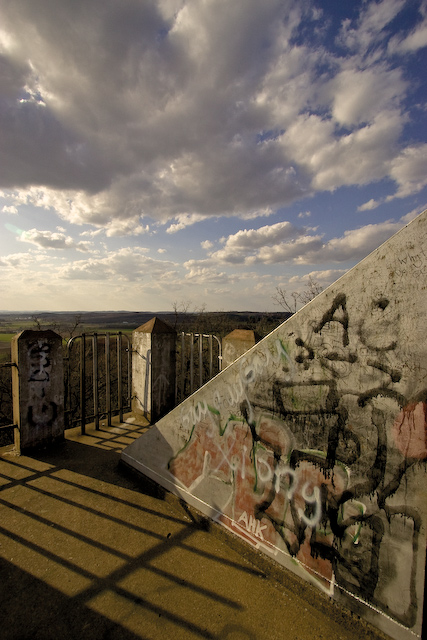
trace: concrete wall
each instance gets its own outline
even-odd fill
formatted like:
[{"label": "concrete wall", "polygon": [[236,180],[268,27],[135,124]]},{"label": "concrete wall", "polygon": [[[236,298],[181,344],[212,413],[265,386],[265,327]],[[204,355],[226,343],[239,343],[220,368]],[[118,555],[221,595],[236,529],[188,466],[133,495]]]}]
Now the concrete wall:
[{"label": "concrete wall", "polygon": [[15,447],[18,452],[40,446],[44,446],[64,438],[64,382],[62,340],[59,335],[49,330],[44,331],[26,330],[12,337],[11,350],[12,360],[16,366],[12,370],[13,414],[13,418],[18,427],[15,431]]},{"label": "concrete wall", "polygon": [[425,566],[427,489],[426,477],[427,345],[425,338],[427,254],[427,212],[423,213],[356,267],[180,405],[122,453],[123,460],[177,494],[246,541],[397,639],[421,637]]},{"label": "concrete wall", "polygon": [[132,335],[132,411],[154,422],[164,415],[174,407],[175,401],[176,359],[176,331],[157,317],[153,317],[152,319],[135,330]]}]

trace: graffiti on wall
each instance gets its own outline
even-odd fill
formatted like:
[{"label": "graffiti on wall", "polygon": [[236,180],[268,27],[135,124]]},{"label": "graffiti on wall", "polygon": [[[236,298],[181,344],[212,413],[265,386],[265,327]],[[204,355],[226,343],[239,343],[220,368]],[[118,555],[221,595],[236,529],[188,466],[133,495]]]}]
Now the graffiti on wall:
[{"label": "graffiti on wall", "polygon": [[56,403],[48,398],[52,371],[51,346],[48,341],[39,339],[29,343],[28,348],[28,368],[29,374],[28,381],[30,385],[32,401],[28,406],[27,422],[32,429],[42,429],[52,427],[58,415],[58,407]]},{"label": "graffiti on wall", "polygon": [[189,441],[169,460],[169,472],[192,494],[203,499],[207,493],[215,495],[218,520],[259,548],[275,552],[283,549],[302,567],[311,580],[330,593],[337,587],[362,599],[409,628],[415,624],[417,615],[417,550],[420,543],[421,517],[411,499],[411,484],[417,468],[427,460],[426,428],[427,390],[409,395],[404,368],[397,358],[399,316],[394,304],[378,291],[367,308],[352,322],[348,311],[346,294],[337,295],[322,315],[295,332],[278,337],[241,359],[230,382],[217,386],[212,395],[182,413],[182,423],[190,433]]}]

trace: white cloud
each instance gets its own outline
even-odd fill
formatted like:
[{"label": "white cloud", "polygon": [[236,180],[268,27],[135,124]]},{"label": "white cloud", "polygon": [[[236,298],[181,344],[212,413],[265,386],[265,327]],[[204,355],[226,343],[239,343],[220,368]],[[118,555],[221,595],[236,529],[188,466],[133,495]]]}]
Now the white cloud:
[{"label": "white cloud", "polygon": [[101,228],[101,229],[92,230],[88,230],[80,233],[81,236],[84,237],[90,237],[92,238],[101,235],[104,231],[105,230]]},{"label": "white cloud", "polygon": [[189,270],[185,277],[187,281],[199,284],[211,283],[222,284],[228,283],[230,281],[230,277],[224,272],[219,272],[212,268],[197,266],[192,266]]},{"label": "white cloud", "polygon": [[[199,269],[211,269],[219,265],[248,265],[263,264],[267,265],[280,264],[290,264],[301,265],[358,262],[390,237],[420,211],[418,210],[396,222],[392,221],[369,225],[346,231],[342,236],[327,240],[320,234],[315,233],[315,229],[297,229],[285,223],[278,223],[283,234],[277,233],[277,225],[239,232],[223,239],[224,248],[211,254],[209,258],[204,260],[193,260],[185,263],[185,267],[195,272]],[[326,279],[338,270],[311,272],[315,279],[321,274]]]},{"label": "white cloud", "polygon": [[171,225],[166,229],[166,233],[173,234],[184,229],[188,226],[190,226],[204,219],[204,216],[193,214],[194,215],[184,214],[182,215],[176,216],[177,222]]},{"label": "white cloud", "polygon": [[407,84],[402,78],[402,73],[400,69],[389,69],[384,65],[376,65],[371,68],[360,70],[356,68],[346,69],[337,74],[328,87],[325,88],[325,93],[329,91],[332,104],[332,115],[339,124],[347,126],[359,125],[365,122],[371,123],[384,111],[390,111],[400,107],[400,100],[404,97]]},{"label": "white cloud", "polygon": [[14,269],[22,267],[26,268],[30,265],[36,262],[40,263],[44,258],[44,256],[36,255],[30,252],[26,253],[16,253],[3,256],[2,261],[2,267],[10,267]]},{"label": "white cloud", "polygon": [[170,271],[173,266],[173,263],[166,261],[155,260],[144,255],[149,250],[144,248],[125,248],[114,252],[110,252],[108,256],[77,261],[61,269],[59,273],[61,278],[76,280],[110,280],[114,280],[128,282],[134,282],[159,277],[166,271]]},{"label": "white cloud", "polygon": [[204,250],[208,250],[212,248],[214,246],[212,242],[208,240],[206,240],[201,242],[201,246]]},{"label": "white cloud", "polygon": [[391,39],[388,46],[389,53],[413,53],[422,48],[427,46],[427,20],[425,20],[403,39],[398,36]]},{"label": "white cloud", "polygon": [[300,262],[301,256],[313,254],[320,250],[323,245],[321,235],[303,236],[293,241],[279,244],[269,247],[262,247],[255,256],[250,257],[245,260],[247,264],[263,263],[264,264],[274,264],[290,262]]},{"label": "white cloud", "polygon": [[235,234],[228,237],[225,242],[226,248],[232,251],[238,250],[255,249],[267,245],[275,244],[284,239],[294,237],[303,233],[303,230],[295,228],[289,221],[285,221],[270,225],[263,226],[258,229],[240,230]]},{"label": "white cloud", "polygon": [[296,227],[287,221],[283,221],[272,225],[266,225],[257,229],[246,229],[221,239],[224,247],[217,251],[211,253],[209,258],[205,260],[187,262],[185,266],[193,268],[204,265],[208,267],[214,264],[229,265],[250,265],[258,263],[271,264],[291,261],[302,253],[319,248],[323,243],[320,235],[310,235],[310,230]]},{"label": "white cloud", "polygon": [[416,146],[408,147],[402,151],[400,155],[391,160],[390,165],[390,176],[394,179],[398,186],[396,197],[402,198],[414,193],[418,192],[427,185],[427,144],[421,144]]},{"label": "white cloud", "polygon": [[312,187],[316,190],[333,190],[344,185],[360,185],[384,178],[390,169],[389,161],[403,125],[401,118],[397,112],[383,113],[377,115],[373,122],[365,125],[338,138],[334,137],[334,126],[331,120],[325,120],[316,115],[300,116],[282,137],[280,141],[312,178]]},{"label": "white cloud", "polygon": [[332,239],[313,250],[311,248],[306,252],[295,258],[295,264],[315,264],[333,262],[355,262],[360,260],[374,250],[400,229],[403,225],[402,221],[396,222],[390,222],[375,224],[371,224],[355,229],[346,231],[342,237]]},{"label": "white cloud", "polygon": [[105,232],[107,237],[122,236],[133,236],[140,235],[148,233],[150,229],[149,225],[143,225],[139,224],[139,218],[137,217],[133,219],[132,218],[124,220],[120,219],[116,219],[110,222],[106,228]]},{"label": "white cloud", "polygon": [[307,281],[311,278],[316,281],[320,282],[323,286],[327,286],[335,281],[348,271],[345,269],[326,269],[328,270],[313,271],[307,274],[305,278]]},{"label": "white cloud", "polygon": [[10,205],[12,206],[5,206],[2,208],[2,212],[9,214],[17,214],[18,212],[18,210],[16,206]]},{"label": "white cloud", "polygon": [[18,209],[13,205],[9,206],[4,206],[2,209],[3,213],[10,213],[14,215],[18,213]]},{"label": "white cloud", "polygon": [[323,288],[325,288],[334,282],[340,277],[346,273],[347,269],[328,269],[326,270],[312,271],[302,276],[295,276],[291,277],[288,281],[290,285],[295,286],[293,285],[305,286],[312,281],[318,284]]},{"label": "white cloud", "polygon": [[372,198],[358,207],[357,210],[360,211],[372,210],[378,207],[381,203],[381,201],[376,200]]},{"label": "white cloud", "polygon": [[379,2],[374,2],[366,3],[357,20],[353,23],[349,20],[345,20],[340,33],[340,43],[352,50],[366,52],[371,45],[380,41],[385,37],[384,29],[398,14],[404,8],[405,0],[382,0]]},{"label": "white cloud", "polygon": [[184,268],[190,271],[194,270],[194,271],[201,268],[207,268],[211,267],[215,265],[215,260],[214,260],[210,258],[205,258],[207,259],[195,260],[197,259],[192,259],[184,262],[183,264]]},{"label": "white cloud", "polygon": [[[46,0],[35,3],[3,3],[0,11],[6,108],[0,112],[2,185],[12,196],[12,206],[27,203],[57,212],[64,220],[104,229],[107,236],[146,234],[149,230],[146,221],[172,222],[167,231],[171,234],[210,216],[238,216],[246,220],[268,214],[317,190],[333,190],[343,185],[361,185],[387,177],[400,182],[403,170],[397,166],[406,149],[401,137],[406,119],[404,104],[410,90],[399,62],[389,63],[384,49],[390,24],[405,4],[402,0],[362,3],[358,18],[343,25],[340,42],[347,48],[337,53],[321,36],[320,11],[291,0],[235,0],[222,12],[213,3],[153,2],[135,3],[129,0],[114,4],[95,0],[87,4],[60,3],[54,12],[47,10]],[[425,23],[398,35],[393,52],[414,51],[425,42]],[[419,182],[406,182],[405,193]]]},{"label": "white cloud", "polygon": [[67,236],[61,232],[54,232],[46,230],[38,230],[34,228],[27,231],[22,231],[19,236],[19,240],[22,242],[33,244],[44,249],[75,249],[82,252],[88,251],[88,250],[92,243],[84,241],[80,242],[75,242],[71,236]]}]

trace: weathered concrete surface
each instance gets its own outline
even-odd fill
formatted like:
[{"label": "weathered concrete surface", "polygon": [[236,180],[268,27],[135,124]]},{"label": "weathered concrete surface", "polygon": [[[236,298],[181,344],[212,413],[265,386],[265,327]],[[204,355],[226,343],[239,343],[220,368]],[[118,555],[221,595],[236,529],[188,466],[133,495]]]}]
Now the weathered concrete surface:
[{"label": "weathered concrete surface", "polygon": [[4,640],[154,640],[199,638],[225,640],[320,640],[327,638],[346,640],[381,640],[383,636],[332,604],[310,587],[288,575],[272,576],[269,561],[259,567],[251,563],[251,550],[245,545],[249,555],[247,559],[227,544],[231,537],[212,522],[210,528],[202,518],[174,496],[128,472],[118,464],[120,450],[147,429],[142,423],[128,422],[96,431],[88,427],[83,437],[78,430],[66,430],[66,442],[58,448],[31,456],[0,455],[0,637]]},{"label": "weathered concrete surface", "polygon": [[132,335],[132,411],[137,415],[143,416],[153,422],[164,416],[175,404],[176,356],[176,332],[168,325],[159,318],[155,317],[135,330]]},{"label": "weathered concrete surface", "polygon": [[11,345],[12,360],[16,366],[12,371],[13,403],[13,420],[19,427],[15,431],[15,445],[17,450],[25,450],[50,443],[63,438],[64,432],[64,382],[62,344],[61,336],[50,330],[41,331],[31,330],[25,330],[12,338]]},{"label": "weathered concrete surface", "polygon": [[122,460],[184,499],[256,548],[399,640],[421,636],[425,567],[427,487],[426,476],[427,343],[425,339],[427,252],[427,212],[425,212],[204,387],[200,389],[122,453]]}]

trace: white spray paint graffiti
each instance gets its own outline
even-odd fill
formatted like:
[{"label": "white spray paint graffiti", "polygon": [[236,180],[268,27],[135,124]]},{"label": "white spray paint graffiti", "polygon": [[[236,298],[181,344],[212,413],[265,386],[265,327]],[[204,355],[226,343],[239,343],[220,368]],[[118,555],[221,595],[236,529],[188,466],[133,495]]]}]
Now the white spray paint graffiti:
[{"label": "white spray paint graffiti", "polygon": [[[218,390],[214,390],[211,406],[204,398],[186,411],[182,411],[182,425],[189,430],[203,421],[207,429],[206,434],[218,454],[215,465],[211,466],[211,454],[205,450],[204,457],[203,470],[199,478],[194,481],[189,489],[193,492],[205,476],[216,474],[225,464],[232,476],[239,474],[242,480],[246,478],[247,458],[247,448],[244,444],[236,451],[236,442],[234,432],[228,429],[226,438],[217,438],[218,425],[214,417],[223,410],[230,412],[243,403],[246,407],[248,424],[254,424],[255,414],[248,395],[248,386],[254,383],[271,364],[278,366],[284,359],[288,368],[292,372],[294,366],[281,341],[276,339],[273,352],[267,347],[262,351],[242,358],[237,381],[228,385],[222,397]],[[295,500],[300,506],[302,500],[304,505],[297,507],[298,516],[305,526],[313,528],[320,522],[322,514],[321,496],[320,489],[309,481],[304,482],[300,471],[291,467],[286,459],[282,459],[272,465],[263,454],[274,456],[274,452],[263,447],[262,451],[254,449],[254,464],[257,480],[264,485],[272,484],[277,495],[282,490],[288,501]],[[265,540],[262,533],[266,527],[251,514],[244,511],[236,516],[237,522],[244,526],[247,531],[261,540]],[[227,429],[227,424],[219,435],[224,436]],[[287,374],[288,380],[291,381],[291,375]]]},{"label": "white spray paint graffiti", "polygon": [[[219,394],[218,390],[213,391],[212,404],[217,411],[226,410],[230,410],[244,401],[247,406],[249,423],[253,422],[254,416],[253,408],[249,399],[247,392],[248,385],[254,383],[259,376],[272,364],[279,365],[283,357],[285,359],[291,372],[294,370],[294,364],[279,338],[274,343],[276,353],[274,354],[267,348],[260,352],[256,352],[248,362],[248,356],[244,356],[241,361],[239,376],[235,383],[227,385],[224,397]],[[181,418],[184,428],[190,428],[209,414],[209,406],[206,400],[200,400],[195,407],[192,407],[187,411],[182,410]],[[291,375],[287,375],[287,380],[291,381]]]}]

